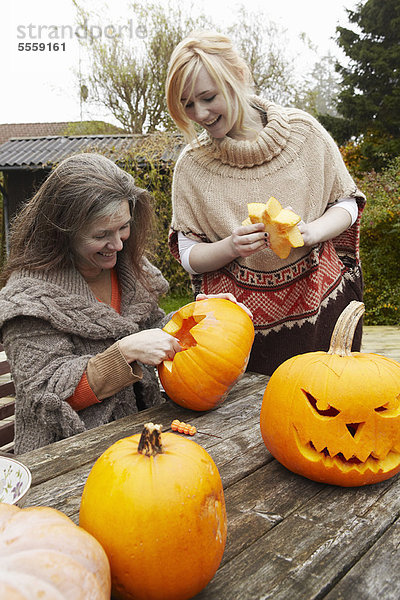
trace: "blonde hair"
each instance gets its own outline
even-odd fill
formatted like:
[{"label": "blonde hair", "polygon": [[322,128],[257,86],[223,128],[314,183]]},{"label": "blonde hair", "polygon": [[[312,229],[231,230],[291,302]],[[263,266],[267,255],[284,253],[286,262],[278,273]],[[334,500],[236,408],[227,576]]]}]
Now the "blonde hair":
[{"label": "blonde hair", "polygon": [[224,97],[228,110],[228,119],[232,116],[232,101],[234,97],[237,103],[237,114],[236,127],[238,131],[243,131],[245,117],[250,108],[249,98],[253,91],[253,79],[249,67],[234,47],[230,38],[214,31],[193,31],[190,35],[180,42],[174,50],[170,58],[166,83],[166,102],[171,116],[178,127],[189,141],[196,137],[196,130],[193,122],[186,116],[185,105],[182,101],[183,91],[190,81],[191,87],[189,96],[191,96],[200,69],[204,66]]}]

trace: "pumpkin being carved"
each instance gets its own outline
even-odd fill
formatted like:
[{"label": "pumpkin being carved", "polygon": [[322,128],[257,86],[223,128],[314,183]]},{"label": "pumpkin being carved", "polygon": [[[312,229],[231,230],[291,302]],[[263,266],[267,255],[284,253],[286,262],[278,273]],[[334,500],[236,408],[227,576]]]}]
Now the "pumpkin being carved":
[{"label": "pumpkin being carved", "polygon": [[400,471],[400,363],[376,354],[351,352],[351,343],[357,323],[364,310],[364,304],[354,301],[343,312],[335,328],[328,353],[314,352],[293,357],[278,367],[268,383],[263,400],[260,419],[261,432],[264,442],[274,457],[290,470],[316,481],[345,486],[359,486],[386,480]]},{"label": "pumpkin being carved", "polygon": [[226,541],[227,527],[224,496],[221,480],[216,466],[207,452],[195,442],[172,433],[161,433],[161,426],[149,423],[144,426],[143,433],[122,439],[111,446],[96,462],[87,480],[82,497],[79,523],[100,541],[110,559],[113,587],[113,598],[143,600],[185,600],[191,598],[207,585],[216,572],[222,557]]},{"label": "pumpkin being carved", "polygon": [[32,507],[22,509],[12,505],[0,503],[0,598],[10,600],[30,600],[38,598],[45,600],[109,600],[111,591],[110,568],[106,554],[98,542],[84,530],[77,526],[63,513],[48,507]]},{"label": "pumpkin being carved", "polygon": [[254,337],[254,325],[245,310],[233,302],[222,298],[210,298],[187,304],[176,312],[164,328],[165,331],[178,339],[184,349],[176,354],[173,361],[164,361],[158,368],[160,380],[168,396],[176,403],[186,408],[198,411],[205,411],[220,405],[235,382],[245,371]]}]

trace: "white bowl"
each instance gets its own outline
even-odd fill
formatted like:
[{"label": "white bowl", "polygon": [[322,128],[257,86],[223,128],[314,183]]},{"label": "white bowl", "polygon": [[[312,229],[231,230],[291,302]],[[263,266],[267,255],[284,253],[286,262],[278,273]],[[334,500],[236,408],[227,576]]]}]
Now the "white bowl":
[{"label": "white bowl", "polygon": [[0,502],[22,506],[25,500],[26,495],[30,488],[31,484],[31,472],[27,467],[17,460],[13,458],[0,456]]}]

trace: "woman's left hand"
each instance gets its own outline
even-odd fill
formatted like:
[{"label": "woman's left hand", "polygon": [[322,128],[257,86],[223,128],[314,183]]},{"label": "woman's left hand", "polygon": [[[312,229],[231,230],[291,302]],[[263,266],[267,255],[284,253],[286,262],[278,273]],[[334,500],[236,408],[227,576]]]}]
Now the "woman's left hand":
[{"label": "woman's left hand", "polygon": [[320,240],[318,238],[318,229],[313,224],[313,222],[309,223],[305,223],[302,219],[297,225],[300,232],[303,238],[304,246],[312,246],[318,244]]},{"label": "woman's left hand", "polygon": [[236,298],[233,294],[229,293],[221,293],[219,294],[212,294],[208,295],[204,294],[198,294],[196,297],[196,301],[203,300],[210,298],[220,298],[228,300],[233,302],[239,306],[248,314],[250,318],[254,318],[250,310],[242,303],[238,302]]}]

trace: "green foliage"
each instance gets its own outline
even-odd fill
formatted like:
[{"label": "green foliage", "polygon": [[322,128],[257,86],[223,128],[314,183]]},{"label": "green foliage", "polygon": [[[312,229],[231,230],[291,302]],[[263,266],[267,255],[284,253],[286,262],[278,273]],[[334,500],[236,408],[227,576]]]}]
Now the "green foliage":
[{"label": "green foliage", "polygon": [[[351,134],[355,136],[362,147],[363,167],[367,170],[384,168],[392,159],[400,154],[400,79],[399,75],[400,55],[400,0],[368,0],[357,5],[356,11],[348,10],[349,20],[356,25],[360,33],[338,26],[338,44],[350,60],[347,66],[338,66],[338,70],[342,77],[342,88],[339,94],[337,107]],[[328,128],[339,144],[343,142],[336,134],[346,127],[345,123],[332,122]]]},{"label": "green foliage", "polygon": [[123,163],[119,162],[120,167],[132,174],[137,185],[149,191],[154,199],[155,218],[154,239],[150,249],[149,259],[159,268],[169,283],[172,294],[177,294],[193,298],[189,275],[170,253],[168,245],[168,236],[172,215],[171,196],[172,176],[175,163],[173,159],[168,161],[160,160],[161,155],[177,155],[179,146],[183,143],[181,138],[171,133],[161,132],[143,138],[142,143],[126,156]]},{"label": "green foliage", "polygon": [[160,300],[159,305],[165,312],[167,315],[172,312],[174,312],[183,306],[193,301],[194,299],[193,293],[179,294],[174,292],[173,291]]},{"label": "green foliage", "polygon": [[63,131],[62,135],[67,136],[92,135],[126,134],[127,132],[123,129],[112,124],[101,121],[78,121],[68,123],[67,128]]},{"label": "green foliage", "polygon": [[388,168],[379,173],[373,171],[364,175],[357,183],[368,199],[361,222],[361,239],[360,250],[365,283],[365,292],[364,299],[366,307],[365,323],[371,325],[400,325],[400,271],[399,267],[400,251],[400,157],[397,157]]}]

